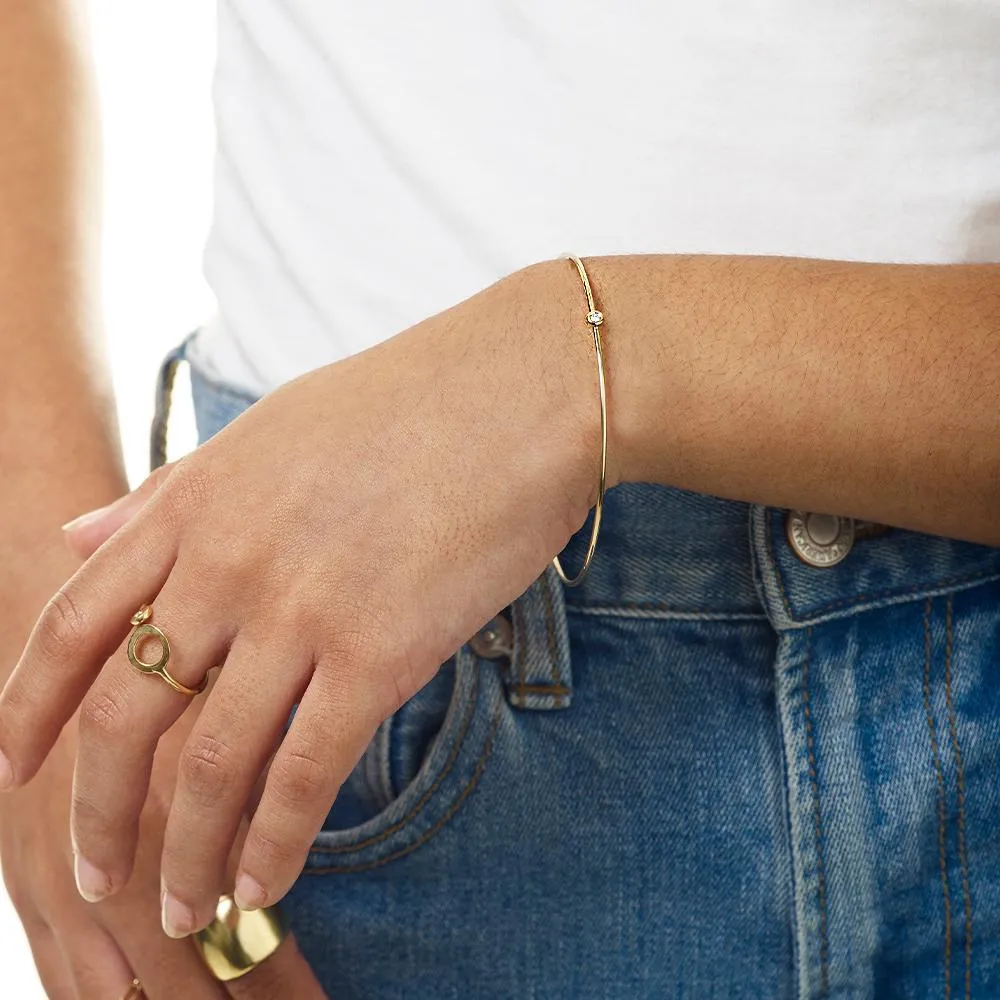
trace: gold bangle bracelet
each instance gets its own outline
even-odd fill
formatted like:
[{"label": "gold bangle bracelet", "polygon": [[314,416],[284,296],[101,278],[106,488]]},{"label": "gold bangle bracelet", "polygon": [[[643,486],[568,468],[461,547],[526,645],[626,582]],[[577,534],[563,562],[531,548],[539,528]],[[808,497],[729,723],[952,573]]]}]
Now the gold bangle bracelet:
[{"label": "gold bangle bracelet", "polygon": [[604,321],[603,313],[596,306],[588,275],[582,259],[571,254],[567,258],[575,265],[583,284],[588,306],[586,322],[591,326],[597,364],[601,419],[601,447],[599,485],[590,538],[581,569],[572,579],[565,573],[558,556],[553,561],[553,565],[563,584],[573,587],[581,583],[589,569],[595,553],[601,526],[606,486],[607,446],[608,428],[605,373],[602,342],[600,328]]}]

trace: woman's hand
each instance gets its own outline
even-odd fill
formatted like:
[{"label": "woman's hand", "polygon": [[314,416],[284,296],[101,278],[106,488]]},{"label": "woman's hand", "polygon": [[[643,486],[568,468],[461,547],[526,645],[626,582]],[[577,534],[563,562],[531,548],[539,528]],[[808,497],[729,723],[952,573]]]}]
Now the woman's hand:
[{"label": "woman's hand", "polygon": [[73,762],[76,748],[75,727],[68,726],[31,785],[0,801],[0,851],[5,882],[25,929],[46,994],[54,1000],[104,1000],[125,996],[134,975],[140,977],[147,1000],[164,1000],[178,995],[190,1000],[320,1000],[324,995],[292,939],[250,975],[226,985],[216,982],[190,944],[167,940],[161,932],[159,867],[164,824],[174,790],[177,759],[198,710],[194,705],[161,740],[155,759],[149,795],[139,820],[140,838],[133,875],[125,891],[96,905],[86,902],[75,889],[68,828]]},{"label": "woman's hand", "polygon": [[75,889],[68,827],[75,739],[74,727],[68,727],[35,780],[27,787],[0,801],[0,848],[6,885],[25,930],[47,996],[61,1000],[81,998],[121,998],[136,974],[144,981],[151,997],[163,996],[183,985],[183,995],[194,1000],[223,1000],[228,994],[215,982],[190,946],[165,939],[159,927],[159,856],[165,812],[160,814],[158,832],[154,818],[163,803],[155,792],[142,817],[143,843],[128,891],[95,907],[84,901]]},{"label": "woman's hand", "polygon": [[209,923],[225,879],[227,856],[257,779],[266,768],[268,777],[238,864],[237,899],[244,908],[268,905],[283,896],[299,873],[336,792],[382,721],[421,687],[468,636],[529,586],[582,523],[595,491],[599,436],[596,377],[582,291],[570,263],[561,260],[525,270],[368,352],[300,378],[270,395],[170,471],[152,497],[54,597],[38,623],[0,702],[0,751],[8,758],[10,787],[29,781],[78,705],[82,715],[71,821],[77,849],[93,875],[85,889],[93,896],[113,896],[127,883],[135,856],[137,825],[157,741],[187,708],[187,698],[130,668],[125,652],[130,616],[144,602],[155,606],[154,621],[172,641],[171,671],[184,685],[197,686],[212,665],[225,664],[180,757],[177,791],[166,827],[163,857],[166,927],[171,934],[184,935]]}]

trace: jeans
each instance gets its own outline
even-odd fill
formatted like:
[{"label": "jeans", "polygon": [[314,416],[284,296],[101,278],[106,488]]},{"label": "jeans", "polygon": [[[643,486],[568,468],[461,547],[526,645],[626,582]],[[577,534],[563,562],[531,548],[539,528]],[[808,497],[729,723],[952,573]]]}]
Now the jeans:
[{"label": "jeans", "polygon": [[[551,570],[456,653],[427,687],[383,725],[336,801],[286,907],[300,945],[334,1000],[745,998],[944,998],[1000,996],[1000,676],[1000,550],[892,528],[857,539],[841,563],[819,568],[799,559],[786,531],[787,512],[648,484],[629,484],[610,491],[596,561],[581,587],[566,590]],[[254,403],[251,397],[192,372],[199,438],[205,440]],[[169,377],[184,347],[165,362],[153,445],[161,451]],[[587,527],[571,542],[570,566],[580,558]]]}]

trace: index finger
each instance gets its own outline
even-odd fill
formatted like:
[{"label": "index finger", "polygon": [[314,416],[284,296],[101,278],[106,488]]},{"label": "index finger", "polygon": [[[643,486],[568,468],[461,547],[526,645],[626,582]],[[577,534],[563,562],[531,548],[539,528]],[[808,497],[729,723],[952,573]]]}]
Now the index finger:
[{"label": "index finger", "polygon": [[170,572],[176,552],[175,536],[164,514],[151,512],[139,516],[85,563],[48,603],[37,622],[16,667],[0,695],[0,792],[21,786],[33,777],[108,658],[128,634],[130,616],[144,603],[151,602]]}]

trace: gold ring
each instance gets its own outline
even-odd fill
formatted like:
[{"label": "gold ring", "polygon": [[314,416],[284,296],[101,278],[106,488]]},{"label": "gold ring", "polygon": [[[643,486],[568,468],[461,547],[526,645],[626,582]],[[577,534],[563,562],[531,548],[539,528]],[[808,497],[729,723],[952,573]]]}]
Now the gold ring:
[{"label": "gold ring", "polygon": [[139,978],[133,978],[132,982],[122,1000],[140,1000],[143,996],[143,988]]},{"label": "gold ring", "polygon": [[244,976],[268,959],[278,948],[288,934],[287,924],[279,908],[275,906],[253,911],[240,911],[231,896],[222,896],[219,901],[215,920],[204,930],[194,935],[192,939],[212,975],[220,982],[227,982]]},{"label": "gold ring", "polygon": [[[138,672],[158,676],[173,689],[184,696],[193,697],[201,693],[206,688],[207,676],[197,688],[191,688],[177,681],[167,670],[170,654],[170,644],[164,633],[158,627],[147,624],[153,613],[152,607],[145,603],[130,619],[133,629],[128,643],[127,654],[130,663]],[[161,645],[160,659],[153,663],[142,660],[137,653],[138,644],[144,639],[149,637],[157,639]]]}]

